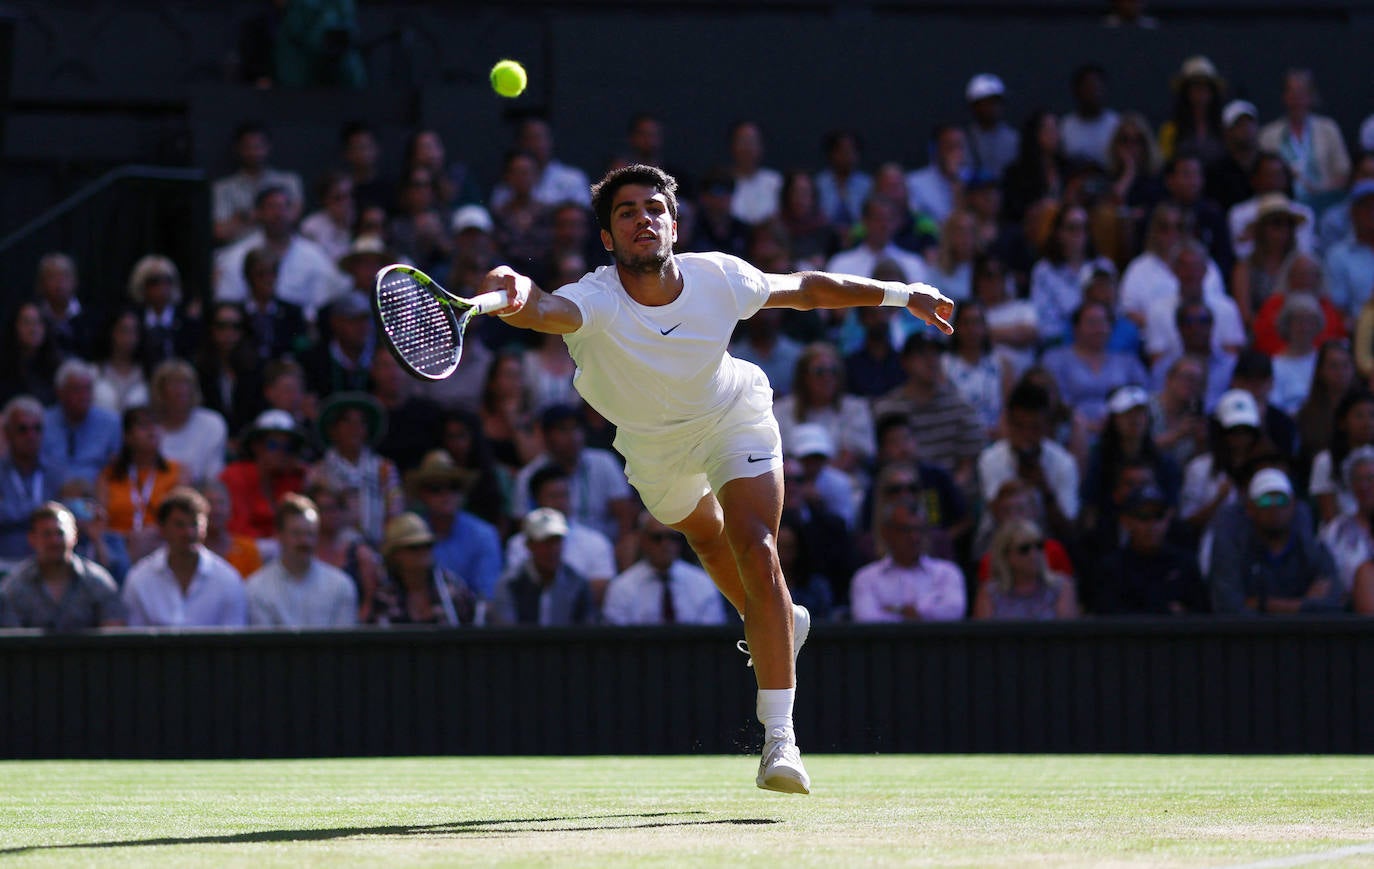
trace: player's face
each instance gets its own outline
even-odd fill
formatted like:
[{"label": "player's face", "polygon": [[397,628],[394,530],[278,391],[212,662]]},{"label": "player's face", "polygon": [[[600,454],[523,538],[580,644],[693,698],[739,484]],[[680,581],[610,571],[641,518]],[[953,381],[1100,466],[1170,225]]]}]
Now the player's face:
[{"label": "player's face", "polygon": [[612,252],[619,266],[631,271],[657,273],[672,255],[673,246],[677,240],[677,223],[671,215],[666,197],[654,187],[632,184],[623,186],[616,192],[611,212],[611,230],[601,232],[603,245]]}]

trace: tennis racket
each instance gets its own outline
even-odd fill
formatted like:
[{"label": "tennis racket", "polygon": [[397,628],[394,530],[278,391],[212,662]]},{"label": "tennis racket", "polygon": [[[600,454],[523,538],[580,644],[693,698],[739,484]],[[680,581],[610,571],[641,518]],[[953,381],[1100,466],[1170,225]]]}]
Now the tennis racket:
[{"label": "tennis racket", "polygon": [[418,378],[436,381],[445,379],[453,373],[461,358],[465,330],[474,315],[487,313],[507,306],[508,298],[506,291],[494,291],[468,299],[453,295],[420,270],[403,264],[385,266],[378,274],[373,307],[387,345],[404,368]]}]

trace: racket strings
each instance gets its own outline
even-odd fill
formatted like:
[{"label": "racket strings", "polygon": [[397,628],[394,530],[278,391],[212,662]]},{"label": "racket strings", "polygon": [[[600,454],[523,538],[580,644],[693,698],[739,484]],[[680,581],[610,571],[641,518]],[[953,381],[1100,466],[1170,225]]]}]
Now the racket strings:
[{"label": "racket strings", "polygon": [[383,330],[400,357],[420,375],[435,379],[446,377],[456,367],[461,340],[461,333],[449,308],[412,277],[399,273],[393,273],[380,282],[378,296],[378,310]]}]

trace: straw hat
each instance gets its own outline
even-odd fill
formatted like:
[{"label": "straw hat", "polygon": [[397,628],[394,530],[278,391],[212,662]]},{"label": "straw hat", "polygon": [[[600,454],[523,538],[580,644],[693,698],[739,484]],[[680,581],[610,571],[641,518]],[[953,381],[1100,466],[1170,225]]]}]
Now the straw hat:
[{"label": "straw hat", "polygon": [[1220,91],[1226,89],[1226,81],[1220,75],[1214,64],[1206,56],[1196,55],[1185,60],[1172,80],[1171,86],[1175,90],[1179,90],[1188,82],[1194,80],[1204,80],[1209,82]]},{"label": "straw hat", "polygon": [[464,490],[469,488],[475,477],[475,472],[458,466],[445,450],[435,449],[426,454],[419,465],[405,475],[406,488],[411,497],[416,497],[423,488],[434,483],[454,483]]},{"label": "straw hat", "polygon": [[396,549],[416,545],[435,543],[435,538],[429,526],[421,516],[412,512],[405,512],[394,517],[386,523],[382,544],[382,555],[388,558]]}]

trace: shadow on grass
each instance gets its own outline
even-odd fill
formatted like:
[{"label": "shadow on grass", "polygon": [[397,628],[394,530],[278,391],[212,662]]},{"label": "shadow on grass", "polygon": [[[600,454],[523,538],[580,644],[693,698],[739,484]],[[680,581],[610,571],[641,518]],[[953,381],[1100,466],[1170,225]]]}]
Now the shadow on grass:
[{"label": "shadow on grass", "polygon": [[[475,820],[423,825],[405,825],[289,830],[268,830],[219,835],[153,838],[14,847],[0,849],[0,857],[55,850],[189,845],[299,842],[324,841],[360,836],[408,836],[536,833],[541,832],[574,832],[608,830],[636,830],[688,826],[754,826],[780,823],[774,819],[751,818],[714,819],[702,817],[706,812],[663,812],[635,814]],[[615,820],[623,823],[594,823]]]}]

